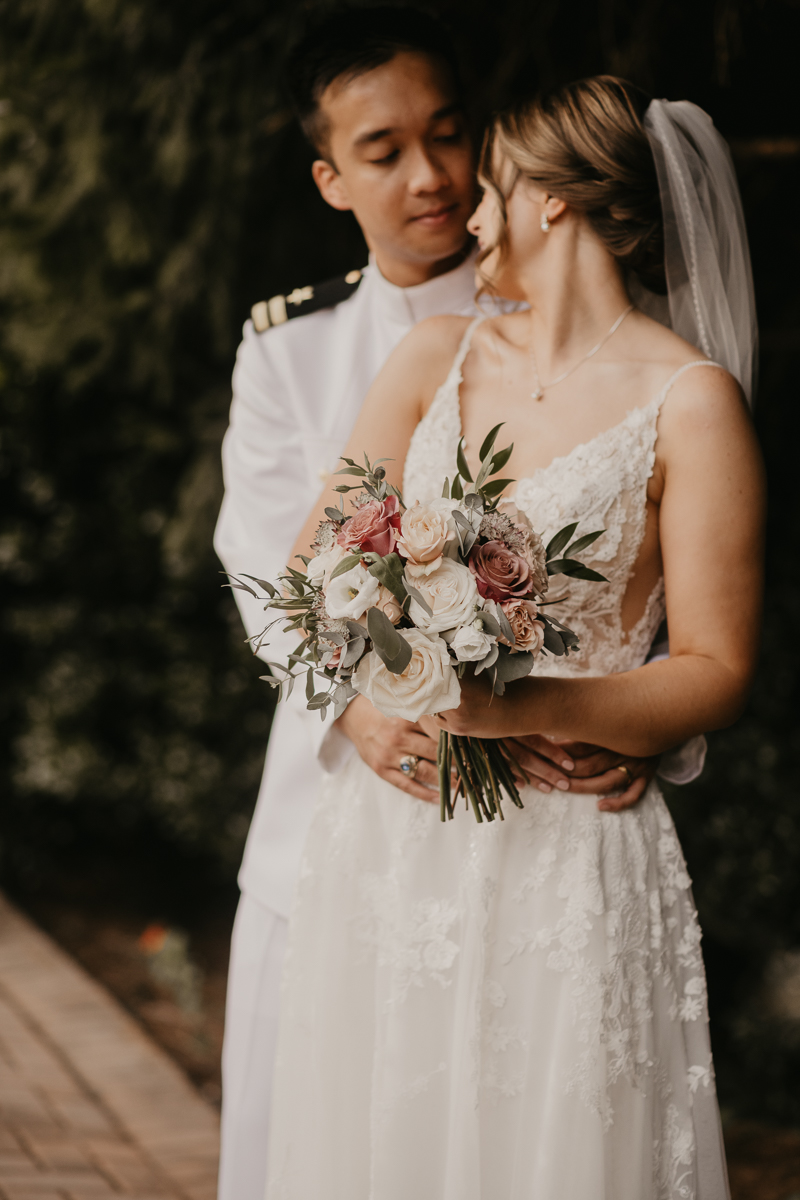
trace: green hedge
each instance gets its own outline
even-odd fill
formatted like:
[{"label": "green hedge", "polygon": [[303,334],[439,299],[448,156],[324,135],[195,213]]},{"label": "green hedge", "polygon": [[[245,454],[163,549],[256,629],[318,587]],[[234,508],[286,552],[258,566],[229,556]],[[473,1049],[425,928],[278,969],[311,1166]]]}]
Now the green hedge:
[{"label": "green hedge", "polygon": [[[364,247],[353,221],[324,207],[309,180],[310,156],[285,110],[275,79],[287,46],[317,4],[142,0],[0,0],[0,548],[3,759],[0,836],[4,884],[29,895],[102,862],[105,880],[185,871],[198,889],[234,876],[259,778],[271,712],[271,694],[258,681],[230,595],[222,592],[210,541],[221,490],[218,453],[229,401],[229,378],[241,325],[253,301],[364,263]],[[798,305],[793,291],[800,259],[794,215],[799,176],[796,157],[740,158],[767,346],[759,422],[773,478],[769,600],[762,671],[748,713],[735,729],[715,738],[706,778],[673,798],[705,925],[724,1094],[737,1108],[797,1119],[798,1032],[768,1016],[759,988],[771,954],[799,944],[797,882],[800,865],[797,708],[797,512],[792,418],[796,402]],[[478,124],[512,93],[599,70],[624,72],[658,95],[687,96],[706,106],[731,137],[792,134],[796,8],[788,0],[749,7],[734,0],[596,6],[580,0],[442,0],[432,6],[451,22],[464,57]]]}]

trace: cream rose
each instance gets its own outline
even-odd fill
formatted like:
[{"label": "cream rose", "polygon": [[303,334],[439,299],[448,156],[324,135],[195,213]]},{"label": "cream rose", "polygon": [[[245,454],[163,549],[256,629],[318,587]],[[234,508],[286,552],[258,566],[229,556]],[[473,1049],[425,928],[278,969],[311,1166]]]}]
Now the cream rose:
[{"label": "cream rose", "polygon": [[415,579],[414,585],[428,604],[433,613],[430,617],[412,597],[409,614],[416,626],[424,632],[434,634],[470,623],[474,615],[478,602],[478,589],[472,572],[461,563],[450,559],[443,559],[437,570],[428,576]]},{"label": "cream rose", "polygon": [[325,590],[325,607],[329,616],[335,618],[359,620],[369,608],[374,606],[379,598],[381,585],[372,574],[360,563],[329,582]]},{"label": "cream rose", "polygon": [[403,614],[401,606],[391,591],[381,584],[377,601],[375,606],[383,612],[392,623],[396,625],[400,620]]},{"label": "cream rose", "polygon": [[497,640],[494,636],[485,632],[480,621],[476,620],[472,624],[461,626],[457,631],[450,644],[451,649],[455,652],[457,659],[462,662],[479,661],[487,655]]},{"label": "cream rose", "polygon": [[459,705],[461,692],[460,684],[444,641],[438,637],[428,637],[417,629],[403,630],[402,635],[412,647],[412,658],[402,674],[397,675],[389,671],[373,649],[364,656],[354,671],[351,682],[358,692],[363,695],[384,715],[414,722],[423,716],[455,708]]},{"label": "cream rose", "polygon": [[455,534],[449,529],[448,514],[439,510],[432,505],[423,504],[418,501],[402,515],[400,534],[397,539],[397,548],[409,560],[408,565],[411,573],[418,575],[429,574],[437,568],[440,563],[447,543]]},{"label": "cream rose", "polygon": [[307,570],[307,579],[318,587],[326,584],[332,572],[347,552],[335,542],[326,549],[322,550],[309,562]]}]

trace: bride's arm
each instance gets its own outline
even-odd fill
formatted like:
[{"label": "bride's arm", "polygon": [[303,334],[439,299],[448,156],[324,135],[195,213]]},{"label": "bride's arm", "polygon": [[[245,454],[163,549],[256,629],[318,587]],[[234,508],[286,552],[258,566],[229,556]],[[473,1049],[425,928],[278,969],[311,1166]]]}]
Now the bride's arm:
[{"label": "bride's arm", "polygon": [[[412,434],[431,401],[437,387],[445,378],[468,320],[460,317],[444,316],[429,319],[415,326],[397,346],[372,384],[343,455],[361,464],[366,453],[372,463],[377,459],[391,459],[383,464],[388,482],[401,489],[404,463]],[[334,476],[329,481],[313,508],[293,547],[290,564],[301,570],[303,566],[294,559],[297,554],[309,555],[318,525],[325,519],[324,510],[327,506],[339,507],[341,495],[333,490],[340,483],[358,484],[356,476]],[[350,513],[349,496],[345,493],[345,511]]]},{"label": "bride's arm", "polygon": [[489,699],[484,683],[466,685],[460,709],[442,716],[439,724],[454,731],[494,737],[536,732],[599,744],[627,754],[649,757],[702,732],[727,726],[740,716],[755,668],[761,608],[765,491],[762,462],[752,425],[736,384],[726,372],[707,369],[688,372],[671,392],[660,415],[656,470],[651,495],[660,505],[659,524],[670,638],[670,658],[629,672],[589,679],[529,678],[508,686],[505,697]]}]

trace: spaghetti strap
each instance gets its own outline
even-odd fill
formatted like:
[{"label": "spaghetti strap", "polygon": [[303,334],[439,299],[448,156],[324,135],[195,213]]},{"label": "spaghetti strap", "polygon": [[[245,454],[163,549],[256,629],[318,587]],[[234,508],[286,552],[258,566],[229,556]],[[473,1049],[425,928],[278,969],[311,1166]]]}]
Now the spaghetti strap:
[{"label": "spaghetti strap", "polygon": [[470,348],[473,335],[476,328],[480,324],[485,320],[488,314],[480,314],[470,322],[464,333],[450,371],[450,377],[457,373],[460,376],[461,369]]},{"label": "spaghetti strap", "polygon": [[669,378],[654,400],[659,408],[674,384],[680,377],[685,372],[694,367],[719,367],[722,365],[709,359],[691,361],[683,365]]}]

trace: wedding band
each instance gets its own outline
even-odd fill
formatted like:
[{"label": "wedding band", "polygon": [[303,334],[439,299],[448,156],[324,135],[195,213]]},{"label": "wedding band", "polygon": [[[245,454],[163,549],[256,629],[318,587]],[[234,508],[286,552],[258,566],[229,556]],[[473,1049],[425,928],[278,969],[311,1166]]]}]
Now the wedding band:
[{"label": "wedding band", "polygon": [[406,755],[401,758],[399,766],[400,770],[409,778],[413,780],[417,772],[419,764],[419,757],[415,755]]},{"label": "wedding band", "polygon": [[628,768],[620,763],[616,769],[620,770],[624,774],[628,787],[632,782],[632,776]]}]

